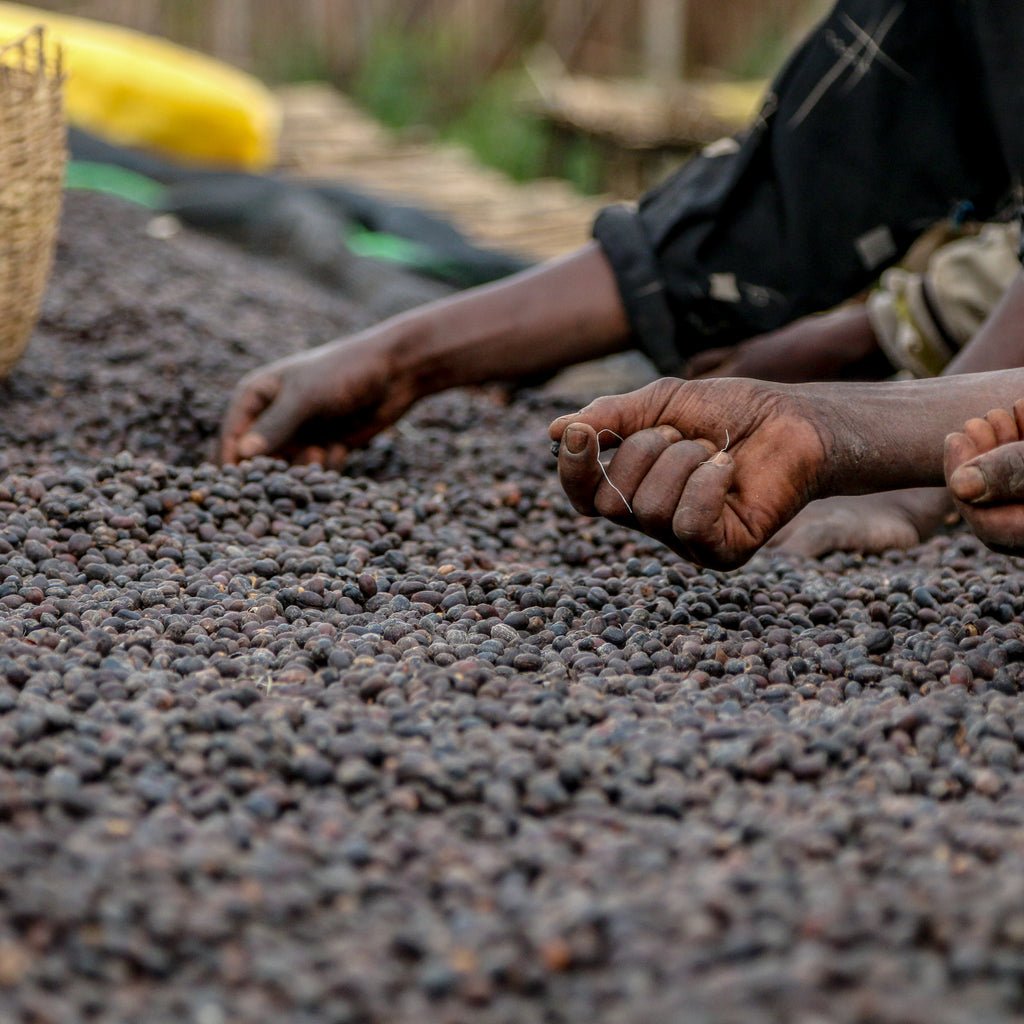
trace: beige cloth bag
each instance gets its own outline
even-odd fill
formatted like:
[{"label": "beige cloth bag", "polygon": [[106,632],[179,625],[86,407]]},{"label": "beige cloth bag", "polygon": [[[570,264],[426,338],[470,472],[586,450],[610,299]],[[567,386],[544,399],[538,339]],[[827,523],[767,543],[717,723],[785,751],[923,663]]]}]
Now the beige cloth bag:
[{"label": "beige cloth bag", "polygon": [[914,273],[901,268],[888,269],[866,303],[880,346],[896,368],[916,377],[936,376],[979,329],[1013,280],[1022,272],[1018,255],[1021,237],[1020,223],[987,223],[978,234],[952,242],[936,250],[923,273]]},{"label": "beige cloth bag", "polygon": [[40,303],[51,271],[61,207],[66,161],[66,132],[62,98],[64,75],[60,50],[47,45],[40,27],[0,48],[0,379],[6,376],[24,352],[39,314]]}]

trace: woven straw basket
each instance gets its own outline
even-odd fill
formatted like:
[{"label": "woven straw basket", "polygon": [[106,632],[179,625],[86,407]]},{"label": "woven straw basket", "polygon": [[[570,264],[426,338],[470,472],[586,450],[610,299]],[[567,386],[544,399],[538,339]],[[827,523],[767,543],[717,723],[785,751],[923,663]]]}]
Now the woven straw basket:
[{"label": "woven straw basket", "polygon": [[42,298],[51,271],[62,198],[66,155],[66,134],[62,100],[63,70],[60,50],[46,45],[42,28],[35,28],[11,43],[0,46],[0,379],[4,378],[24,352],[37,319]]}]

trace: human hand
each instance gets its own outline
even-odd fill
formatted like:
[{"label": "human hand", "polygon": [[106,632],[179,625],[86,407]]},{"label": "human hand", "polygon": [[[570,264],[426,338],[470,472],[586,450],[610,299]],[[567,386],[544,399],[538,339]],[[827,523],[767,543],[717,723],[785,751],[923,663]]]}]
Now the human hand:
[{"label": "human hand", "polygon": [[1012,412],[1004,409],[994,409],[985,416],[969,420],[960,432],[951,433],[945,441],[944,466],[948,489],[957,509],[979,539],[995,551],[1016,555],[1024,554],[1024,399],[1016,403]]},{"label": "human hand", "polygon": [[[632,393],[598,399],[581,412],[559,418],[549,427],[552,439],[560,442],[558,476],[574,508],[585,515],[600,515],[654,537],[688,559],[712,568],[730,569],[741,565],[818,492],[828,455],[828,433],[812,405],[780,386],[740,379],[692,381],[665,378]],[[602,470],[598,454],[615,436],[622,439],[611,462]]]},{"label": "human hand", "polygon": [[411,388],[395,370],[381,345],[359,335],[282,359],[248,374],[236,385],[221,427],[220,460],[228,464],[262,455],[274,455],[299,463],[315,463],[338,469],[352,449],[365,444],[379,431],[394,423],[416,399]]}]

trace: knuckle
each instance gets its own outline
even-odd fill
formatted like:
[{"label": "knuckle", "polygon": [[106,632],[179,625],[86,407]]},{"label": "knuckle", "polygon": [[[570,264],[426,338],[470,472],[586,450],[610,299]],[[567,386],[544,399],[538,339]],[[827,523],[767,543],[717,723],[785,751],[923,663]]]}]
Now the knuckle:
[{"label": "knuckle", "polygon": [[663,502],[645,495],[637,494],[634,498],[632,504],[634,515],[645,529],[666,529],[670,526],[674,510]]},{"label": "knuckle", "polygon": [[680,540],[686,542],[698,542],[705,539],[708,531],[706,510],[702,510],[697,506],[688,505],[677,509],[672,520],[672,532]]},{"label": "knuckle", "polygon": [[1024,451],[1013,451],[1010,456],[1006,483],[1008,488],[1014,496],[1024,497]]},{"label": "knuckle", "polygon": [[619,452],[631,459],[656,457],[668,446],[669,442],[658,428],[649,428],[637,432],[626,438],[619,446]]}]

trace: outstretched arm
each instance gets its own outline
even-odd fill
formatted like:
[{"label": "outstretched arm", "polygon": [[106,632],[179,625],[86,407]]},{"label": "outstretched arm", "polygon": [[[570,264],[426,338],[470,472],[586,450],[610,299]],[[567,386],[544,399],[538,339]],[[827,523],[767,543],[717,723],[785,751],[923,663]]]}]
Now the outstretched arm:
[{"label": "outstretched arm", "polygon": [[425,305],[356,335],[270,364],[247,375],[236,388],[222,426],[221,459],[227,463],[268,453],[338,466],[350,451],[396,421],[418,399],[444,389],[545,372],[624,349],[630,342],[629,328],[612,272],[599,246],[593,242],[569,256],[491,284]]},{"label": "outstretched arm", "polygon": [[[870,496],[834,499],[816,503],[780,530],[770,543],[787,551],[813,556],[836,550],[881,551],[890,547],[909,547],[927,538],[945,521],[954,507],[950,491],[943,487],[923,487]],[[1024,279],[1019,274],[984,324],[944,371],[944,377],[1024,366]],[[957,509],[981,537],[991,529],[982,526],[953,488],[953,496],[958,498]],[[967,413],[964,420],[983,415],[997,403],[994,397],[991,401],[982,401]],[[1001,463],[1011,456],[1001,448],[986,456],[989,465]],[[956,447],[955,465],[972,457],[964,448]],[[986,508],[985,522],[992,518]],[[972,454],[989,451],[984,447]],[[954,427],[959,433],[962,423]]]},{"label": "outstretched arm", "polygon": [[[693,561],[717,568],[733,568],[743,563],[810,500],[836,494],[859,494],[905,487],[935,486],[943,483],[943,440],[980,410],[1008,404],[1024,392],[1024,369],[912,382],[784,385],[736,379],[690,381],[663,379],[632,394],[599,399],[579,413],[557,419],[550,427],[551,439],[560,441],[559,476],[571,503],[582,514],[604,516],[647,533]],[[597,462],[601,447],[612,447],[620,437],[617,453],[605,469]]]}]

